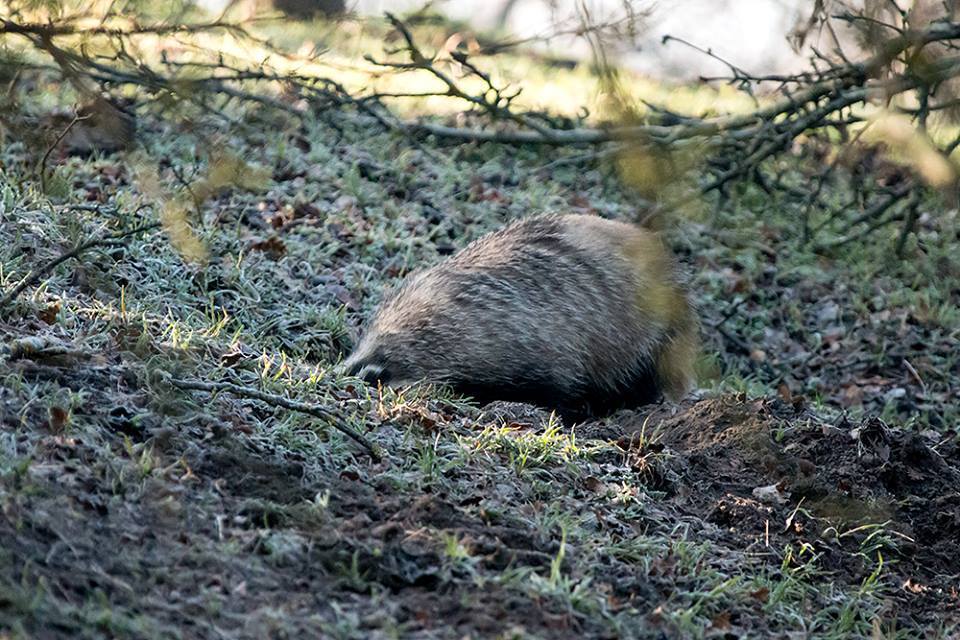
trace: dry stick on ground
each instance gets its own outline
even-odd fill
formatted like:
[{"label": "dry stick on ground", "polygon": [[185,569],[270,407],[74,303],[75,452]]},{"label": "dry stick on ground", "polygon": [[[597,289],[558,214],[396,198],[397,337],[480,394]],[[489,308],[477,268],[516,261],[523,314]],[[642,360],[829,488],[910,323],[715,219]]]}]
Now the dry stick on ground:
[{"label": "dry stick on ground", "polygon": [[333,413],[319,405],[301,402],[277,395],[264,392],[257,389],[226,382],[207,382],[179,379],[165,372],[161,372],[162,377],[178,389],[203,391],[211,393],[224,392],[230,393],[238,397],[258,400],[269,405],[311,415],[324,421],[331,426],[350,438],[364,448],[374,461],[382,461],[383,453],[380,447],[371,443],[359,433],[346,425]]},{"label": "dry stick on ground", "polygon": [[32,271],[18,284],[0,300],[0,312],[17,298],[19,294],[29,287],[32,286],[58,266],[70,259],[75,258],[86,251],[96,247],[104,246],[114,246],[120,244],[123,239],[136,234],[160,227],[160,223],[156,222],[107,236],[86,241],[77,245],[72,249]]},{"label": "dry stick on ground", "polygon": [[752,352],[751,347],[743,340],[737,336],[727,331],[724,327],[725,323],[736,314],[737,311],[747,299],[745,298],[740,298],[728,307],[720,320],[707,323],[711,328],[717,331],[734,346],[744,354],[749,356]]},{"label": "dry stick on ground", "polygon": [[[837,233],[840,236],[845,236],[851,232],[857,225],[868,223],[884,215],[889,209],[911,193],[916,187],[912,183],[908,183],[883,194],[883,197],[875,201],[871,206],[866,208],[863,213],[852,220],[848,221]],[[813,234],[816,235],[832,221],[829,218],[813,229]]]},{"label": "dry stick on ground", "polygon": [[[842,229],[838,231],[838,235],[847,235],[856,225],[868,222],[884,214],[889,208],[908,195],[914,186],[911,182],[896,189],[883,193],[883,197],[877,200],[860,215],[846,223]],[[811,236],[815,236],[833,222],[838,212],[848,207],[842,207],[812,229]]]},{"label": "dry stick on ground", "polygon": [[28,359],[40,359],[61,356],[81,357],[86,358],[92,356],[92,353],[79,349],[74,348],[50,336],[45,335],[41,336],[29,336],[14,340],[4,345],[0,345],[0,355],[5,355],[9,360]]}]

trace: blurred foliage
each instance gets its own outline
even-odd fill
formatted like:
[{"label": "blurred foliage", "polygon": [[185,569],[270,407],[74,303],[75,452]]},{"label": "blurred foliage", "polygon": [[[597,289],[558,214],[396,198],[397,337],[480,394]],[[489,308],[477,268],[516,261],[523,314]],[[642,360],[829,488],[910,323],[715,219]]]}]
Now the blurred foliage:
[{"label": "blurred foliage", "polygon": [[949,189],[955,186],[958,178],[957,167],[908,116],[879,109],[870,119],[864,138],[865,142],[877,145],[881,148],[888,159],[911,168],[928,185],[936,189]]},{"label": "blurred foliage", "polygon": [[[341,13],[342,2],[236,3],[222,16],[209,16],[185,0],[160,5],[141,1],[80,3],[67,0],[50,2],[13,2],[7,7],[5,35],[24,35],[39,56],[10,57],[11,63],[59,70],[82,106],[106,94],[136,96],[132,112],[145,110],[148,95],[152,106],[189,128],[206,115],[218,116],[226,127],[264,125],[230,118],[230,102],[247,101],[301,118],[373,118],[373,124],[408,136],[435,135],[477,139],[603,145],[609,168],[640,197],[638,219],[661,229],[673,214],[701,219],[715,196],[720,202],[751,181],[770,193],[806,202],[804,219],[839,216],[818,193],[790,184],[778,161],[821,131],[833,144],[850,145],[903,168],[908,183],[954,195],[958,172],[951,157],[958,144],[958,64],[954,59],[955,7],[921,0],[908,9],[875,0],[859,5],[831,0],[819,0],[792,36],[794,44],[834,42],[835,46],[813,50],[811,70],[794,76],[756,77],[731,65],[729,83],[716,89],[659,87],[655,101],[637,90],[639,79],[617,69],[616,49],[634,40],[646,17],[635,2],[625,2],[616,17],[594,15],[586,4],[579,5],[576,24],[554,25],[561,32],[578,36],[590,45],[593,59],[573,73],[533,79],[514,63],[531,53],[460,24],[438,20],[429,5],[405,21],[388,15],[387,24],[347,17],[328,37],[339,46],[328,65],[316,63],[326,44],[306,39],[315,29],[277,22],[255,23],[244,20],[274,9],[298,19]],[[262,188],[264,179],[236,158],[211,160],[208,177],[191,186],[194,202],[202,202],[225,185]],[[848,184],[859,206],[844,213],[856,222],[890,194],[861,179],[862,170],[850,171]],[[88,139],[102,137],[92,121],[77,123],[61,145],[69,152],[128,148],[127,144],[97,145]],[[430,114],[440,104],[455,117],[451,126],[402,119],[396,106],[413,102]],[[595,88],[592,104],[571,104],[563,83]],[[811,177],[816,184],[847,176],[825,157],[825,165]],[[534,83],[553,90],[537,94],[551,101],[529,98]],[[383,59],[369,54],[376,40],[386,47]],[[803,238],[810,241],[819,224],[807,221]],[[128,131],[123,117],[106,129]],[[741,90],[743,102],[728,101],[734,90]],[[912,231],[912,217],[904,217],[905,233]],[[62,120],[47,128],[63,131]],[[880,218],[863,222],[896,222]]]}]

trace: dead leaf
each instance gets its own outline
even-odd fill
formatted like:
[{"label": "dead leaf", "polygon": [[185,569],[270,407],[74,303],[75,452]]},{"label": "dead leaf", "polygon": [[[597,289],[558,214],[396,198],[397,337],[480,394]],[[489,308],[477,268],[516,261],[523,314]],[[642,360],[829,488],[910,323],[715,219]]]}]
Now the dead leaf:
[{"label": "dead leaf", "polygon": [[397,406],[392,416],[398,423],[410,426],[419,426],[427,432],[432,432],[440,421],[440,416],[424,407],[405,404]]},{"label": "dead leaf", "polygon": [[664,577],[672,575],[677,562],[676,558],[671,555],[666,557],[658,556],[651,560],[649,574],[651,576],[660,576]]},{"label": "dead leaf", "polygon": [[762,603],[766,603],[768,601],[770,592],[769,588],[765,587],[761,587],[755,591],[750,594],[752,597]]},{"label": "dead leaf", "polygon": [[52,433],[58,434],[62,434],[65,430],[70,420],[70,415],[68,410],[58,406],[51,406],[48,410],[48,424]]},{"label": "dead leaf", "polygon": [[347,289],[341,285],[337,284],[326,285],[326,290],[332,293],[338,301],[349,309],[354,310],[359,308],[358,304]]},{"label": "dead leaf", "polygon": [[785,403],[792,404],[793,400],[793,395],[789,387],[786,383],[781,383],[778,387],[777,391],[781,398]]},{"label": "dead leaf", "polygon": [[588,476],[583,481],[585,488],[590,491],[595,492],[599,490],[602,486],[602,482],[594,476]]},{"label": "dead leaf", "polygon": [[245,351],[243,347],[238,345],[235,345],[228,351],[221,356],[220,360],[222,365],[228,367],[232,367],[243,361],[253,360],[256,356],[254,353]]},{"label": "dead leaf", "polygon": [[921,594],[927,591],[929,591],[929,587],[913,580],[912,578],[907,578],[902,586],[903,590],[907,591],[914,594]]},{"label": "dead leaf", "polygon": [[271,236],[264,240],[258,240],[253,242],[249,247],[253,250],[263,252],[274,258],[279,258],[286,254],[287,249],[285,243],[277,236]]},{"label": "dead leaf", "polygon": [[44,322],[49,325],[55,324],[59,313],[61,309],[61,306],[59,302],[54,302],[46,307],[38,313],[38,317]]},{"label": "dead leaf", "polygon": [[730,611],[723,611],[714,616],[711,622],[710,629],[718,631],[726,631],[732,628]]}]

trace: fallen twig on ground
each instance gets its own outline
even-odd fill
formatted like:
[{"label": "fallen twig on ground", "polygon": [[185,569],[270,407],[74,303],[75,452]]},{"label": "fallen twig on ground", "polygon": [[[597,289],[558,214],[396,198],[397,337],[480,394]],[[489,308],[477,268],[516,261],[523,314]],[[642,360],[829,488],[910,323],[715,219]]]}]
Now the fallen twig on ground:
[{"label": "fallen twig on ground", "polygon": [[203,391],[211,393],[226,392],[239,397],[258,400],[269,405],[311,415],[322,420],[360,445],[370,456],[373,460],[379,462],[383,457],[383,453],[380,447],[370,442],[361,434],[343,423],[334,413],[319,405],[301,402],[278,395],[265,392],[254,388],[221,381],[215,382],[204,382],[197,380],[187,380],[176,378],[165,372],[161,372],[163,378],[178,389]]}]

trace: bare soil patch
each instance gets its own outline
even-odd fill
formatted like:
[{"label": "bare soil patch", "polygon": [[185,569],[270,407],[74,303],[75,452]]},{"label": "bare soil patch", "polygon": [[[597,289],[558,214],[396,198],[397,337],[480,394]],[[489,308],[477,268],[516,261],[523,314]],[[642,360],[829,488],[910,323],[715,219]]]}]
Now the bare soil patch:
[{"label": "bare soil patch", "polygon": [[853,585],[868,577],[877,554],[859,553],[879,536],[875,525],[881,525],[889,543],[877,548],[898,587],[893,596],[913,623],[960,619],[960,556],[956,542],[960,539],[960,461],[957,438],[891,428],[875,417],[853,425],[844,418],[834,424],[824,422],[811,413],[778,400],[750,400],[728,397],[694,403],[668,416],[664,410],[635,415],[623,425],[623,441],[655,423],[662,438],[659,443],[677,456],[667,463],[678,480],[671,485],[670,503],[724,529],[730,542],[749,550],[783,546],[787,542],[811,543],[821,555],[824,568]]}]

